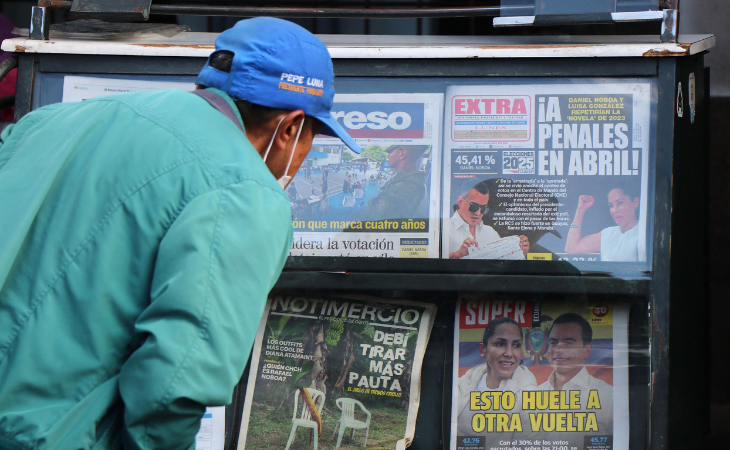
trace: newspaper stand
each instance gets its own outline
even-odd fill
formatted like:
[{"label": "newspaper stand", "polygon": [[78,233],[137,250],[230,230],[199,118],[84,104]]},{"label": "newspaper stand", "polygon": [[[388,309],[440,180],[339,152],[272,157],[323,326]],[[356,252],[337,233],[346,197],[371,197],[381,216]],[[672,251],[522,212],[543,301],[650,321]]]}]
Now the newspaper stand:
[{"label": "newspaper stand", "polygon": [[[452,362],[455,306],[459,292],[474,292],[500,298],[529,298],[536,301],[598,299],[629,305],[628,376],[630,430],[629,449],[693,448],[701,444],[709,423],[708,405],[707,274],[708,161],[707,150],[709,71],[704,68],[703,56],[714,44],[714,36],[679,36],[678,43],[660,43],[657,36],[565,36],[551,37],[321,36],[333,55],[337,93],[444,93],[447,85],[489,85],[509,83],[607,83],[629,79],[651,83],[651,117],[648,178],[647,262],[631,264],[590,263],[565,256],[564,261],[511,261],[291,256],[275,290],[310,295],[333,293],[354,293],[436,303],[438,312],[424,360],[421,399],[412,449],[448,449],[452,400]],[[77,75],[135,80],[174,80],[191,82],[213,47],[214,34],[183,33],[171,38],[145,37],[130,40],[76,39],[29,40],[20,38],[5,41],[1,47],[20,56],[15,119],[41,106],[61,101],[64,75]],[[226,448],[236,448],[245,388],[236,393],[238,406],[227,410]]]}]

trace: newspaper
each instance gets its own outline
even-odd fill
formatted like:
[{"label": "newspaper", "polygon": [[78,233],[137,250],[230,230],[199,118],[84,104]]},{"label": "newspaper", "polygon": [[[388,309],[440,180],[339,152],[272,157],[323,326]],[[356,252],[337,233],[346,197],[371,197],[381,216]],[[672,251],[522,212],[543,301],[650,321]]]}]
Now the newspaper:
[{"label": "newspaper", "polygon": [[321,297],[315,298],[274,296],[268,301],[253,349],[238,448],[256,450],[305,449],[314,438],[315,447],[321,450],[353,447],[369,449],[405,449],[413,439],[420,395],[420,376],[423,357],[435,314],[435,307],[429,304],[362,297]]},{"label": "newspaper", "polygon": [[294,237],[290,255],[300,256],[356,256],[412,258],[438,258],[440,237],[440,183],[442,94],[337,94],[331,113],[364,150],[360,156],[352,152],[338,139],[320,135],[315,137],[311,151],[287,189],[291,201],[294,221]]},{"label": "newspaper", "polygon": [[593,83],[451,86],[446,90],[442,258],[465,257],[474,240],[481,246],[506,236],[520,236],[524,255],[529,260],[563,260],[591,263],[602,261],[646,263],[651,246],[647,241],[647,225],[654,221],[647,206],[650,195],[648,188],[652,83],[638,81],[600,82]]},{"label": "newspaper", "polygon": [[605,302],[535,302],[528,300],[508,300],[462,295],[457,306],[455,325],[451,430],[451,450],[533,450],[537,449],[612,450],[628,449],[629,424],[628,397],[628,308],[625,304]]},{"label": "newspaper", "polygon": [[191,82],[175,81],[164,81],[133,79],[126,79],[99,77],[91,77],[67,75],[64,78],[62,102],[75,102],[82,101],[99,96],[128,92],[148,90],[179,89],[192,92],[195,88],[195,83]]},{"label": "newspaper", "polygon": [[196,441],[195,450],[223,450],[225,439],[225,406],[219,406],[217,407],[207,407],[201,421],[200,429],[196,435]]}]

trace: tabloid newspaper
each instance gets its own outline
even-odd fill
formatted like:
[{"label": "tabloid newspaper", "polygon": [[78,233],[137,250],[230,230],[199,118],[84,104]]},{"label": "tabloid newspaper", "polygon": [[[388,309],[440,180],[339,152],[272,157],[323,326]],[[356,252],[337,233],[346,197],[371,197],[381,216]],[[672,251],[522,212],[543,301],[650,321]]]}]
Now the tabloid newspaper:
[{"label": "tabloid newspaper", "polygon": [[651,111],[651,83],[630,81],[620,83],[530,84],[480,86],[452,86],[446,91],[442,257],[466,258],[544,260],[647,262],[647,223],[652,223],[647,206]]},{"label": "tabloid newspaper", "polygon": [[627,345],[628,307],[622,303],[546,302],[507,300],[462,295],[456,309],[451,430],[451,450],[628,450],[629,423],[628,418],[628,352]]},{"label": "tabloid newspaper", "polygon": [[362,297],[304,297],[272,296],[267,304],[253,349],[238,448],[256,450],[306,449],[314,439],[315,447],[323,450],[340,448],[389,449],[405,449],[413,438],[420,397],[420,376],[423,357],[435,314],[435,307],[429,304]]},{"label": "tabloid newspaper", "polygon": [[287,190],[292,206],[294,221],[294,238],[290,255],[303,256],[355,256],[417,258],[438,258],[440,233],[440,193],[441,129],[444,94],[337,94],[331,113],[364,150],[360,156],[350,151],[339,139],[318,135],[314,140],[312,150]]}]

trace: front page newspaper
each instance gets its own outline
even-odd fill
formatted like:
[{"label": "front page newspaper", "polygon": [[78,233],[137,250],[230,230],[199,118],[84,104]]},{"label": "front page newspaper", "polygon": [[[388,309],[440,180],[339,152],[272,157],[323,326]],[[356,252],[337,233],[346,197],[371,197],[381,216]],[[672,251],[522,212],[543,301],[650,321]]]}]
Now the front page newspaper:
[{"label": "front page newspaper", "polygon": [[651,246],[647,241],[647,224],[651,223],[648,186],[652,83],[628,80],[624,82],[557,84],[516,84],[449,87],[447,91],[445,121],[442,258],[463,258],[561,260],[589,264],[605,261],[646,265]]},{"label": "front page newspaper", "polygon": [[278,295],[269,298],[253,349],[238,448],[256,450],[307,449],[313,440],[317,449],[360,448],[375,450],[405,449],[413,438],[420,397],[420,377],[423,357],[435,314],[435,307],[429,304],[364,297],[295,297]]},{"label": "front page newspaper", "polygon": [[439,214],[440,204],[441,130],[443,103],[443,94],[337,94],[331,113],[363,149],[360,155],[350,151],[339,139],[318,135],[314,140],[312,149],[287,189],[292,206],[294,222],[294,237],[290,255],[300,256],[358,256],[412,258],[439,258],[440,225]]},{"label": "front page newspaper", "polygon": [[455,324],[451,432],[451,450],[628,450],[629,423],[628,418],[628,361],[627,334],[628,308],[625,304],[605,302],[542,302],[498,299],[463,295],[457,307]]}]

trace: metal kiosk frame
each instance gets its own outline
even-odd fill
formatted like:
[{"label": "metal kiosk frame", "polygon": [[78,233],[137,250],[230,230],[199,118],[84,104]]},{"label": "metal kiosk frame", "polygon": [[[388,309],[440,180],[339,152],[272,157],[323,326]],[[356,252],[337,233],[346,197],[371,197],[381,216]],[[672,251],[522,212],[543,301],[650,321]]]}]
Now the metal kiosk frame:
[{"label": "metal kiosk frame", "polygon": [[[394,259],[291,257],[275,289],[317,292],[359,292],[436,302],[440,308],[424,362],[421,404],[412,448],[418,450],[448,448],[454,303],[458,291],[478,292],[502,296],[537,295],[549,299],[576,293],[631,302],[629,344],[631,348],[630,372],[631,449],[682,449],[700,446],[709,428],[709,373],[684,362],[690,353],[695,360],[708,361],[708,264],[705,256],[708,250],[708,134],[709,70],[704,67],[703,54],[715,44],[712,36],[679,36],[678,43],[660,43],[658,37],[636,36],[503,37],[369,36],[322,36],[333,56],[336,77],[402,78],[525,77],[638,77],[655,79],[658,86],[654,165],[650,170],[650,182],[655,188],[652,261],[648,272],[612,273],[588,270],[563,262],[412,260]],[[214,34],[186,33],[169,39],[120,41],[38,40],[14,39],[3,42],[3,49],[19,53],[19,69],[15,120],[45,103],[40,94],[45,74],[162,75],[195,76],[212,48]],[[697,77],[697,117],[694,124],[676,114],[678,82],[686,80],[691,72]],[[226,448],[236,448],[240,407],[227,416]],[[244,389],[239,389],[235,398],[242,404]],[[692,380],[693,390],[683,386],[684,380]]]}]

